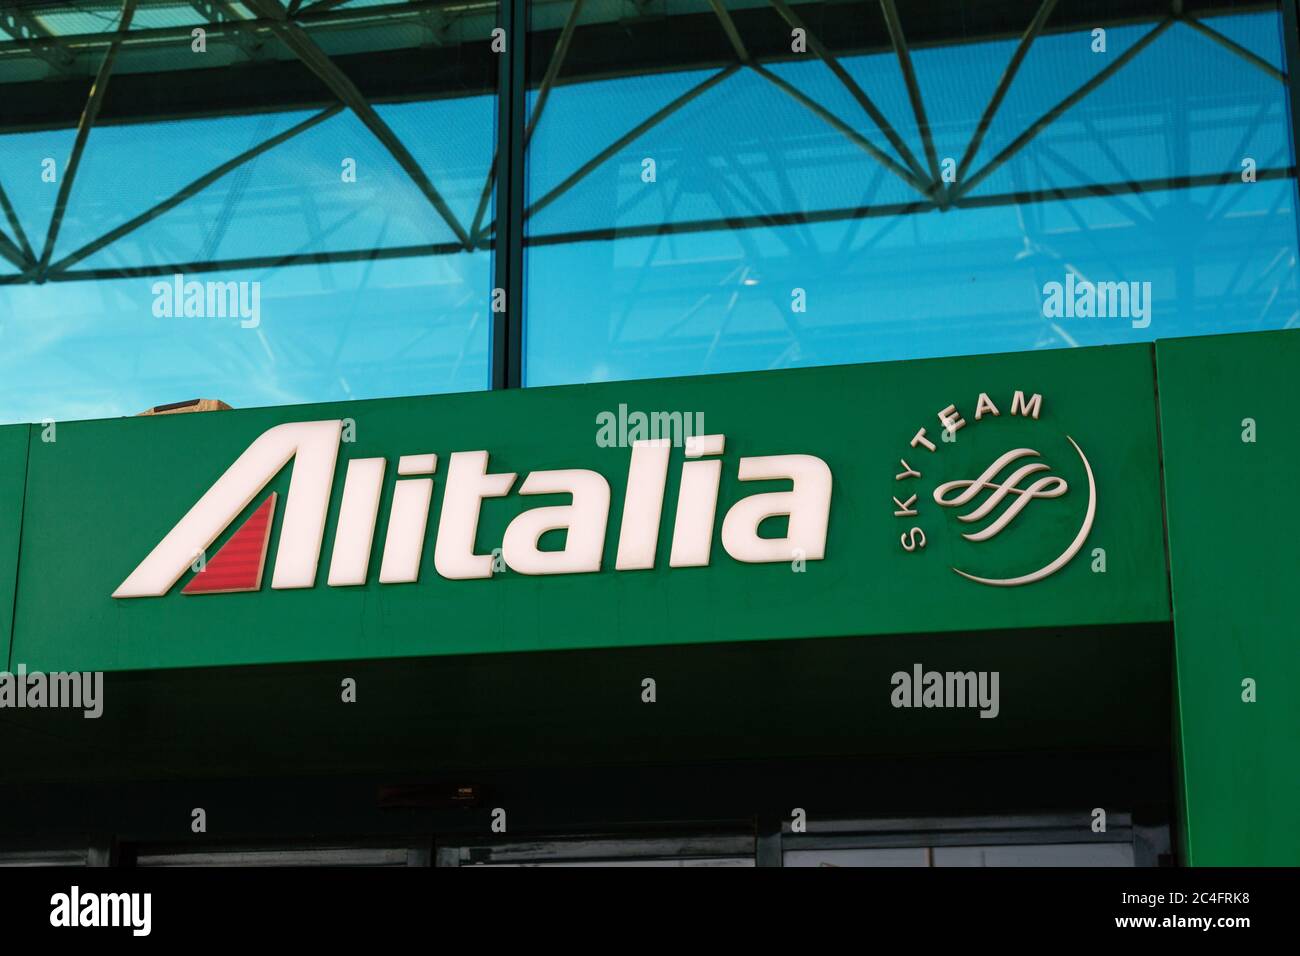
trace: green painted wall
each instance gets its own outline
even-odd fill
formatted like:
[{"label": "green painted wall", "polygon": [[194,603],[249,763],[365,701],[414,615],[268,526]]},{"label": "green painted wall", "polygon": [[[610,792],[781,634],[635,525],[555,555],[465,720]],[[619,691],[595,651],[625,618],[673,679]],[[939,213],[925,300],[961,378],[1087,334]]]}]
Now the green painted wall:
[{"label": "green painted wall", "polygon": [[25,425],[0,427],[0,668],[7,666],[14,612],[14,603],[27,464],[29,427]]},{"label": "green painted wall", "polygon": [[[60,424],[55,443],[26,426],[0,428],[0,649],[12,668],[121,670],[799,638],[1031,629],[1053,641],[1062,628],[1162,622],[1174,618],[1183,861],[1199,865],[1300,864],[1300,627],[1293,596],[1300,565],[1300,514],[1294,504],[1300,465],[1300,331],[1165,341],[1134,346],[178,416]],[[354,418],[357,440],[342,449],[316,588],[285,592],[260,593],[204,596],[114,601],[111,591],[254,437],[278,422]],[[432,548],[449,452],[488,448],[494,472],[583,466],[605,474],[613,491],[604,569],[596,574],[532,578],[508,572],[488,581],[446,582],[432,568]],[[712,562],[708,568],[669,569],[667,561],[682,452],[674,450],[655,569],[613,571],[629,451],[598,447],[596,415],[620,406],[701,413],[707,430],[728,435]],[[789,565],[740,565],[720,547],[721,517],[741,497],[782,485],[736,480],[741,455],[816,454],[829,462],[835,481],[826,559],[796,574]],[[960,537],[964,527],[929,497],[937,482],[972,478],[1012,446],[1034,448],[1071,487],[1067,495],[1035,502],[998,538],[978,546]],[[421,582],[381,586],[375,581],[399,454],[441,455]],[[384,456],[390,462],[368,585],[344,590],[324,585],[348,458]],[[1066,436],[1085,450],[1096,476],[1096,523],[1080,554],[1058,574],[1022,588],[990,588],[962,579],[949,569],[957,565],[991,577],[1020,573],[1051,558],[1077,529],[1085,504],[1086,475]],[[561,500],[516,495],[484,503],[478,550],[491,551],[514,514]],[[918,427],[939,439],[937,411],[954,402],[968,425],[935,453],[907,447]],[[902,457],[919,470],[920,516],[903,520],[894,513]],[[1009,415],[1016,389],[1044,395],[1040,421]],[[927,549],[905,554],[898,535],[913,525],[926,530]],[[987,391],[1003,414],[973,421],[978,393]],[[1042,679],[1063,682],[1071,649],[1063,647]],[[1162,451],[1169,558],[1166,564],[1158,451]],[[1093,672],[1080,666],[1067,690],[1083,692]],[[1244,678],[1257,681],[1257,702],[1242,702]],[[1256,423],[1255,442],[1241,440],[1247,417]],[[1106,572],[1095,573],[1097,548],[1105,549]],[[287,493],[288,467],[270,487]]]},{"label": "green painted wall", "polygon": [[[35,669],[126,669],[813,637],[1168,621],[1169,604],[1161,528],[1153,370],[1148,345],[1010,355],[64,424],[55,443],[32,442],[13,660]],[[273,592],[268,579],[260,593],[190,596],[114,601],[110,593],[250,442],[274,423],[336,417],[355,419],[356,440],[342,449],[316,588]],[[432,543],[450,451],[489,449],[494,472],[591,467],[609,479],[613,498],[602,572],[538,578],[506,573],[484,581],[446,581],[433,572]],[[597,447],[597,414],[620,406],[703,414],[705,431],[726,433],[727,443],[711,566],[670,570],[667,561],[682,453],[675,448],[654,570],[613,571],[629,450]],[[807,452],[827,460],[835,481],[826,558],[797,574],[789,564],[749,565],[736,562],[720,546],[721,517],[736,499],[785,485],[736,480],[739,457]],[[929,497],[939,481],[976,478],[999,454],[1017,446],[1033,448],[1071,487],[1065,495],[1036,501],[997,538],[976,546],[960,536],[967,529]],[[411,585],[378,585],[376,579],[398,455],[438,452],[440,463],[421,580]],[[347,458],[383,456],[390,461],[368,585],[355,589],[324,585]],[[1082,553],[1059,573],[1024,588],[989,587],[960,578],[951,565],[991,577],[1025,573],[1050,561],[1076,535],[1088,503],[1086,475],[1067,435],[1087,451],[1097,482],[1096,522]],[[565,503],[563,496],[512,496],[485,502],[478,538],[481,553],[496,547],[510,518],[527,508]],[[954,402],[969,424],[933,453],[907,446],[922,425],[939,441],[937,412]],[[894,512],[901,457],[920,470],[920,516],[905,521]],[[1041,420],[1010,415],[1013,391],[1043,395]],[[912,525],[924,528],[930,545],[915,554],[902,551],[899,535]],[[976,398],[987,391],[1002,414],[975,422]],[[1095,548],[1106,549],[1106,573],[1093,572]],[[271,486],[287,492],[289,468]]]},{"label": "green painted wall", "polygon": [[[1300,863],[1300,618],[1295,603],[1300,578],[1300,424],[1300,331],[1163,341],[1156,344],[1175,623],[1185,862],[1197,865],[1296,865]],[[1248,677],[1257,683],[1257,701],[1244,703],[1242,681]],[[1245,418],[1256,422],[1255,442],[1243,441]]]}]

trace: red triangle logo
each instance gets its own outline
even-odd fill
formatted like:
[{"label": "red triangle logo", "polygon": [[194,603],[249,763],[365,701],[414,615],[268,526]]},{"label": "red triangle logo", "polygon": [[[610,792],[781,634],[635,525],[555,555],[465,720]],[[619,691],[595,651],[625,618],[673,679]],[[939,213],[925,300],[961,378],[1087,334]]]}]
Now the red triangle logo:
[{"label": "red triangle logo", "polygon": [[196,573],[182,590],[182,594],[227,593],[256,591],[260,589],[276,504],[277,495],[273,492],[254,512],[200,572]]}]

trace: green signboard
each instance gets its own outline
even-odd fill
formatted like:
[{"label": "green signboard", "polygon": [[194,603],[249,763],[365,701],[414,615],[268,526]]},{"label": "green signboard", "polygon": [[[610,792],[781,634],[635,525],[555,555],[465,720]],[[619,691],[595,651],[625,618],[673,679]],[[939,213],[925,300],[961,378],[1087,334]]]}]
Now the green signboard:
[{"label": "green signboard", "polygon": [[1294,411],[1300,403],[1300,332],[1285,332],[1161,341],[1157,351],[1174,606],[1185,861],[1200,865],[1300,865],[1300,655],[1300,621],[1294,591],[1300,574],[1300,514],[1295,506],[1300,457]]},{"label": "green signboard", "polygon": [[1147,345],[62,424],[54,442],[31,442],[13,660],[34,669],[126,669],[1168,621],[1170,611],[1163,547],[1153,372]]},{"label": "green signboard", "polygon": [[0,663],[1,670],[8,661],[14,610],[15,590],[23,512],[24,490],[27,466],[29,426],[0,427]]}]

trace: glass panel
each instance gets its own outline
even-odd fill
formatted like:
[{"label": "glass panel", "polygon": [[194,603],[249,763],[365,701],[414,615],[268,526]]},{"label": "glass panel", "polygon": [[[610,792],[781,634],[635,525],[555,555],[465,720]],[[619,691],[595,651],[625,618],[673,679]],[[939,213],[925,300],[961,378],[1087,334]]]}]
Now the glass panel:
[{"label": "glass panel", "polygon": [[[0,189],[0,423],[134,414],[157,405],[203,396],[241,407],[482,389],[489,383],[492,197],[490,173],[495,149],[497,57],[489,48],[497,4],[475,4],[451,18],[422,5],[345,3],[314,11],[309,3],[273,31],[262,14],[280,5],[274,0],[208,7],[214,20],[205,22],[193,6],[140,0],[130,34],[118,38],[121,3],[43,4],[29,16],[40,45],[17,44],[0,34]],[[115,48],[105,94],[80,154],[76,130],[95,76]]]},{"label": "glass panel", "polygon": [[526,867],[669,867],[677,868],[696,867],[753,868],[756,862],[751,858],[681,858],[674,859],[591,860],[575,861],[546,861],[526,863],[519,862],[499,863],[471,863],[465,865],[474,866],[503,867],[515,868]]},{"label": "glass panel", "polygon": [[142,850],[136,853],[135,865],[142,867],[232,866],[237,867],[267,866],[273,867],[337,866],[379,867],[408,866],[409,850],[403,847],[341,847],[220,848],[199,850]]},{"label": "glass panel", "polygon": [[999,867],[1013,866],[1054,867],[1058,866],[1081,867],[1134,867],[1135,861],[1132,844],[1123,843],[1099,843],[1095,844],[1060,844],[948,847],[936,847],[933,852],[935,866]]},{"label": "glass panel", "polygon": [[886,19],[893,3],[727,0],[720,13],[705,0],[591,3],[532,0],[526,261],[525,379],[534,385],[1079,346],[1300,325],[1294,156],[1279,12],[1267,6],[1186,4],[1184,19],[1172,20],[1167,3],[1133,3],[1114,22],[1098,17],[1096,5],[1060,0],[1040,24],[1038,2],[952,0],[899,4],[896,23]]},{"label": "glass panel", "polygon": [[1123,843],[1101,843],[1097,844],[1031,844],[1009,845],[888,848],[837,848],[785,851],[782,865],[789,867],[829,866],[844,867],[905,866],[909,867],[946,866],[975,867],[1024,866],[1044,867],[1061,866],[1107,866],[1130,867],[1135,865],[1132,845]]},{"label": "glass panel", "polygon": [[783,855],[783,866],[788,867],[924,867],[929,866],[926,848],[921,847],[902,848],[863,848],[841,849],[797,850],[786,851]]},{"label": "glass panel", "polygon": [[0,867],[42,867],[65,866],[87,866],[88,852],[86,848],[63,848],[61,849],[38,849],[18,850],[6,849],[0,850]]},{"label": "glass panel", "polygon": [[521,843],[477,844],[458,848],[446,843],[441,844],[440,850],[451,865],[472,866],[641,866],[664,867],[751,867],[755,866],[753,834],[706,834],[674,835],[655,836],[572,836],[560,838],[535,838]]}]

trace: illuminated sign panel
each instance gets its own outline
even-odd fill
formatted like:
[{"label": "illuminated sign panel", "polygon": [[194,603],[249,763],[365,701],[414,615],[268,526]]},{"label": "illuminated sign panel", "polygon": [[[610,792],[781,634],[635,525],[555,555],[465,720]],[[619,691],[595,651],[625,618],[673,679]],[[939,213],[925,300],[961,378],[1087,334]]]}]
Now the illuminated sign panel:
[{"label": "illuminated sign panel", "polygon": [[[30,667],[124,669],[1139,622],[1168,619],[1150,348],[1135,346],[220,412],[211,414],[60,424],[55,442],[32,430],[25,522],[18,587],[14,650]],[[677,416],[667,435],[653,426]]]},{"label": "illuminated sign panel", "polygon": [[[277,497],[272,492],[208,564],[205,551],[290,461],[293,469],[272,588],[287,589],[314,587],[343,424],[342,420],[278,424],[257,438],[113,593],[115,598],[162,597],[189,568],[196,572],[185,593],[258,591]],[[722,545],[734,560],[751,563],[821,560],[825,550],[832,481],[826,462],[808,454],[741,458],[738,479],[792,482],[789,491],[758,493],[734,504],[722,524]],[[571,496],[569,504],[531,509],[515,517],[506,528],[499,554],[505,569],[530,576],[600,571],[610,507],[610,483],[599,473],[585,468],[531,472],[519,486],[520,495],[561,494]],[[474,551],[482,499],[507,495],[518,477],[513,473],[489,474],[487,451],[452,452],[435,547],[435,567],[441,576],[457,580],[492,577],[497,562]],[[637,555],[615,565],[620,570],[653,567],[671,445],[666,439],[632,442],[622,528],[628,534],[627,553]],[[349,464],[329,580],[331,586],[364,585],[380,497],[384,459],[357,459]],[[397,482],[378,581],[385,584],[418,582],[434,480],[426,478]],[[670,567],[708,565],[719,482],[683,482],[678,497]],[[437,466],[437,454],[401,457],[398,475],[433,474]],[[787,534],[776,538],[760,536],[762,522],[778,515],[788,520]],[[552,530],[566,533],[563,549],[541,549],[541,538]],[[711,454],[722,454],[726,436],[708,436]],[[705,450],[687,447],[687,458],[701,458]],[[687,461],[681,472],[700,465]]]}]

